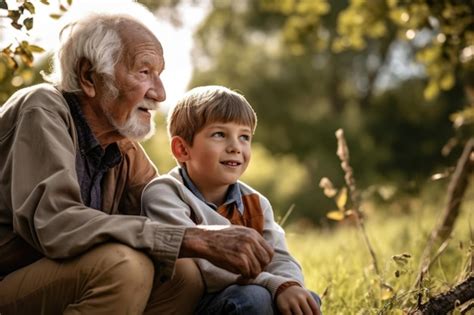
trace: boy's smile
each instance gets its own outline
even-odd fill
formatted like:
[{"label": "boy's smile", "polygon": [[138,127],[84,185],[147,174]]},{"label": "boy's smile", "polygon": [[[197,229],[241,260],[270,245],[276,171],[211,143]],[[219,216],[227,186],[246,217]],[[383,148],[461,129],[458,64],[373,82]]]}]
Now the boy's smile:
[{"label": "boy's smile", "polygon": [[187,150],[188,156],[185,162],[188,174],[195,185],[196,185],[207,201],[212,202],[218,205],[222,203],[229,186],[237,181],[246,169],[250,160],[251,154],[251,146],[252,132],[250,127],[232,122],[225,123],[219,122],[215,122],[207,125],[195,135],[192,146],[187,145]]}]

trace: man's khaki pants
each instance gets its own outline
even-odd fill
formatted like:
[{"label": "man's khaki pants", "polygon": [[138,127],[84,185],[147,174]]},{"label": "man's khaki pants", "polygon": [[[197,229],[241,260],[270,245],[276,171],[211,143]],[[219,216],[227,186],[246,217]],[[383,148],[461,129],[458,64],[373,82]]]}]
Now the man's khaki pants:
[{"label": "man's khaki pants", "polygon": [[164,283],[154,280],[154,269],[152,261],[143,253],[121,244],[111,243],[99,246],[76,258],[58,261],[43,258],[6,276],[0,283],[0,315],[33,314],[105,314],[109,315],[126,314],[192,314],[203,293],[204,288],[199,269],[191,259],[178,259],[176,266],[176,273],[172,279]]}]

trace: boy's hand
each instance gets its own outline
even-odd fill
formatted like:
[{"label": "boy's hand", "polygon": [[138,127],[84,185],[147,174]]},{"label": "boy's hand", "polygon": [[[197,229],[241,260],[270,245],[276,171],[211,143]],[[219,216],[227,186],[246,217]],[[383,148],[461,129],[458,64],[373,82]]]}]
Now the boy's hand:
[{"label": "boy's hand", "polygon": [[320,315],[319,307],[314,299],[311,295],[309,291],[304,288],[297,286],[291,286],[286,289],[281,293],[277,296],[276,303],[278,309],[282,315]]}]

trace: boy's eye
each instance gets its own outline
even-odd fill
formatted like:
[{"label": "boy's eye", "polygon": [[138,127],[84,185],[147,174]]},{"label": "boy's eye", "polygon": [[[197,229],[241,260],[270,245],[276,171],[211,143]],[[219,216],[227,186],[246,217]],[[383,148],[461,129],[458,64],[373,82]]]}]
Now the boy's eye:
[{"label": "boy's eye", "polygon": [[224,133],[222,132],[215,132],[210,136],[219,138],[224,137]]},{"label": "boy's eye", "polygon": [[251,138],[250,135],[241,135],[240,138],[244,141],[250,141]]}]

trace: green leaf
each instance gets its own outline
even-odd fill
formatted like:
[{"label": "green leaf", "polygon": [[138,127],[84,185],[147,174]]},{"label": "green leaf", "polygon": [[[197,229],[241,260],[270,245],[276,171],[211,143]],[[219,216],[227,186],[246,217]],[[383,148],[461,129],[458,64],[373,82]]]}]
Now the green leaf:
[{"label": "green leaf", "polygon": [[62,12],[67,12],[67,8],[62,4],[61,3],[59,7]]},{"label": "green leaf", "polygon": [[48,0],[41,0],[40,2],[46,5],[49,5],[50,4]]},{"label": "green leaf", "polygon": [[439,88],[435,81],[434,80],[430,80],[430,81],[424,90],[424,98],[427,100],[431,100],[435,98],[439,93]]},{"label": "green leaf", "polygon": [[13,27],[19,30],[21,30],[22,27],[23,26],[15,21],[12,21],[11,24]]},{"label": "green leaf", "polygon": [[469,107],[465,109],[454,113],[450,115],[450,119],[454,124],[457,128],[467,124],[471,124],[474,123],[474,107]]},{"label": "green leaf", "polygon": [[0,0],[0,9],[3,9],[8,10],[8,6],[5,0]]},{"label": "green leaf", "polygon": [[29,43],[26,41],[22,41],[19,46],[15,49],[15,55],[18,55],[22,61],[26,66],[31,67],[33,63],[33,59],[34,59],[33,55],[29,48]]},{"label": "green leaf", "polygon": [[7,61],[7,67],[15,71],[17,68],[18,70],[18,64],[16,60],[10,55],[3,55],[6,57]]},{"label": "green leaf", "polygon": [[335,211],[331,211],[326,214],[326,217],[332,220],[339,221],[343,220],[344,218],[344,212],[337,210],[333,210]]},{"label": "green leaf", "polygon": [[20,57],[22,61],[26,66],[31,67],[33,63],[33,57],[31,53],[27,51],[23,51],[20,53]]},{"label": "green leaf", "polygon": [[72,0],[67,0],[67,3],[70,7],[72,4]]},{"label": "green leaf", "polygon": [[23,80],[26,84],[30,84],[32,81],[34,77],[33,71],[25,69],[22,71],[21,71],[20,75]]},{"label": "green leaf", "polygon": [[32,14],[35,14],[35,9],[34,5],[30,2],[26,1],[23,5],[25,8],[26,9]]},{"label": "green leaf", "polygon": [[61,18],[63,16],[60,14],[50,14],[49,16],[53,19],[57,20]]},{"label": "green leaf", "polygon": [[35,45],[30,45],[28,46],[30,50],[30,51],[36,53],[40,53],[45,52],[45,49],[39,46]]},{"label": "green leaf", "polygon": [[387,5],[388,3],[389,8],[393,8],[397,6],[397,2],[399,1],[396,0],[387,0]]},{"label": "green leaf", "polygon": [[343,187],[339,192],[336,198],[336,204],[339,210],[344,210],[347,202],[348,193],[347,192],[347,188],[345,187]]},{"label": "green leaf", "polygon": [[448,72],[442,77],[440,81],[440,85],[441,89],[446,90],[448,90],[452,88],[454,84],[455,79],[453,74],[452,72]]},{"label": "green leaf", "polygon": [[408,262],[411,257],[411,255],[407,253],[405,253],[401,254],[392,256],[392,258],[397,265],[401,267],[404,267]]},{"label": "green leaf", "polygon": [[12,44],[10,44],[2,50],[4,53],[7,53],[7,51],[11,51],[11,48]]},{"label": "green leaf", "polygon": [[23,24],[26,28],[28,30],[32,29],[33,25],[33,18],[26,18],[23,22]]},{"label": "green leaf", "polygon": [[20,45],[21,49],[29,49],[29,45],[28,41],[24,40],[20,42]]},{"label": "green leaf", "polygon": [[0,82],[4,80],[3,79],[6,77],[7,69],[7,68],[5,64],[1,59],[0,62]]},{"label": "green leaf", "polygon": [[8,10],[8,14],[7,16],[14,21],[17,21],[21,15],[20,11],[18,10]]},{"label": "green leaf", "polygon": [[394,296],[394,292],[393,288],[387,286],[383,286],[381,289],[381,296],[380,296],[383,301],[387,300],[393,297]]}]

